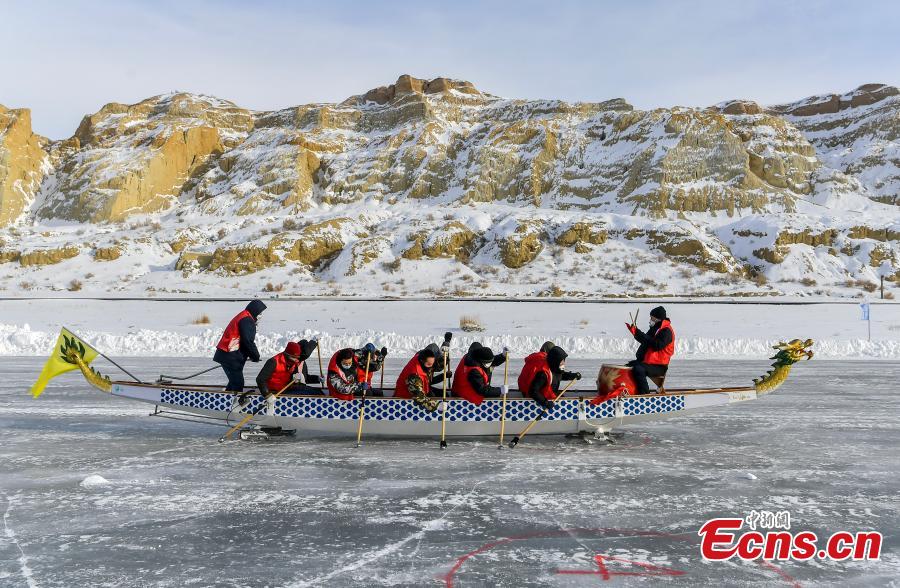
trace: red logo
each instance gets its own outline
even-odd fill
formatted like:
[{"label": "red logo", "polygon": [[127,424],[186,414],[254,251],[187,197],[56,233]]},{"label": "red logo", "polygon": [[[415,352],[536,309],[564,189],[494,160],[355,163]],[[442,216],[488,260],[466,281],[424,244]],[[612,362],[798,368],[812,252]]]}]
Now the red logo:
[{"label": "red logo", "polygon": [[[883,537],[880,532],[856,532],[840,531],[833,534],[820,547],[818,536],[812,531],[792,532],[788,530],[756,530],[755,521],[748,524],[752,529],[739,534],[746,519],[734,518],[716,518],[706,522],[697,533],[701,536],[701,553],[704,559],[711,561],[724,561],[735,557],[747,561],[760,560],[769,561],[778,560],[782,561],[789,560],[805,561],[814,558],[841,561],[851,559],[855,561],[879,559]],[[746,520],[752,520],[754,512]],[[788,516],[786,527],[790,527]]]}]

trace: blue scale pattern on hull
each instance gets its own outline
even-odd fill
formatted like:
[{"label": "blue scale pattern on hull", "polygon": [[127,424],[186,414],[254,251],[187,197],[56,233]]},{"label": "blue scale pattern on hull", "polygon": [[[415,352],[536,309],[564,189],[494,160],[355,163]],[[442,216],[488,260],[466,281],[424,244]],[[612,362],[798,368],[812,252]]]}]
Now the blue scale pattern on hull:
[{"label": "blue scale pattern on hull", "polygon": [[[342,400],[329,397],[280,397],[276,403],[276,416],[302,418],[339,419],[357,419],[359,414],[359,402]],[[366,420],[420,421],[424,422],[440,420],[441,412],[427,412],[411,400],[401,399],[369,399],[366,404]],[[232,410],[234,395],[175,389],[162,389],[160,397],[160,403],[189,408],[228,412]],[[479,405],[457,400],[448,403],[447,420],[451,422],[492,422],[500,420],[501,403],[497,401],[486,401]],[[624,415],[629,416],[664,413],[683,410],[685,405],[685,396],[663,396],[659,397],[631,397],[624,400]],[[540,415],[541,409],[535,402],[507,401],[506,418],[511,421],[529,421]],[[616,401],[612,399],[595,406],[586,400],[581,403],[588,419],[615,418]],[[574,420],[578,418],[578,402],[563,400],[543,419],[549,421]],[[249,413],[258,411],[264,405],[260,396],[251,396],[249,404],[242,412]]]}]

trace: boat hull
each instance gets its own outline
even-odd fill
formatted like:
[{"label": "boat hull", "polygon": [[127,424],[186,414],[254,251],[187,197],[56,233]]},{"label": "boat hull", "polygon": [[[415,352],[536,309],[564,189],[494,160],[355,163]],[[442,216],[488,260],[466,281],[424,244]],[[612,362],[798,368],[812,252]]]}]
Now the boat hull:
[{"label": "boat hull", "polygon": [[[668,418],[688,411],[755,399],[758,395],[752,387],[708,390],[672,391],[665,394],[621,397],[594,405],[587,396],[559,399],[553,409],[529,431],[529,435],[552,435],[606,431],[622,425]],[[112,382],[112,395],[150,403],[162,408],[225,421],[233,425],[249,414],[265,411],[262,396],[251,394],[247,405],[241,410],[233,393],[211,388]],[[257,425],[324,434],[356,434],[362,400],[346,401],[326,396],[285,394],[276,399],[273,415],[255,415],[250,422]],[[433,436],[440,433],[441,411],[428,412],[409,399],[371,397],[364,401],[364,435],[371,436],[409,437]],[[478,406],[463,399],[452,398],[447,401],[446,430],[449,437],[495,436],[499,434],[503,402],[499,399],[486,399]],[[505,406],[505,434],[511,437],[522,432],[543,410],[533,401],[512,390]]]}]

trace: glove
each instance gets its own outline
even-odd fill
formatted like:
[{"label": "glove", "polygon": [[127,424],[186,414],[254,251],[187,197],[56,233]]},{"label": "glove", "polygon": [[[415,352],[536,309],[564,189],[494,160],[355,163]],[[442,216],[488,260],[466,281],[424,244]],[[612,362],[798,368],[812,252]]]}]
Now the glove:
[{"label": "glove", "polygon": [[504,385],[500,387],[501,392],[501,396],[507,396],[508,394],[509,389],[508,386]]},{"label": "glove", "polygon": [[318,344],[318,337],[317,335],[310,339],[310,342],[316,343],[317,346]]},{"label": "glove", "polygon": [[548,400],[544,407],[548,412],[553,410],[551,409],[553,409],[555,405],[555,401],[549,400]]},{"label": "glove", "polygon": [[449,344],[452,339],[452,333],[448,331],[449,332],[445,332],[444,337],[444,343],[448,346],[450,345]]},{"label": "glove", "polygon": [[439,401],[441,402],[438,402],[435,408],[435,410],[443,412],[447,405],[444,401]]},{"label": "glove", "polygon": [[308,341],[308,344],[311,345],[310,349],[314,349],[318,347],[318,339],[319,338],[315,337]]},{"label": "glove", "polygon": [[504,355],[507,355],[509,352],[509,348],[506,346],[504,346],[502,351]]},{"label": "glove", "polygon": [[574,374],[574,378],[575,380],[579,380],[583,377],[582,376],[580,372],[575,372]]},{"label": "glove", "polygon": [[637,329],[636,325],[633,325],[629,323],[625,323],[627,328],[632,335],[636,335]]},{"label": "glove", "polygon": [[371,385],[367,382],[362,382],[360,385],[360,389],[366,392],[367,392],[371,389]]},{"label": "glove", "polygon": [[388,350],[386,347],[382,347],[381,351],[381,355],[382,357],[386,357],[388,354]]},{"label": "glove", "polygon": [[292,375],[292,381],[295,382],[302,382],[303,378],[302,373],[298,372],[293,374]]},{"label": "glove", "polygon": [[446,378],[452,378],[453,374],[453,371],[450,369],[448,369],[446,373]]}]

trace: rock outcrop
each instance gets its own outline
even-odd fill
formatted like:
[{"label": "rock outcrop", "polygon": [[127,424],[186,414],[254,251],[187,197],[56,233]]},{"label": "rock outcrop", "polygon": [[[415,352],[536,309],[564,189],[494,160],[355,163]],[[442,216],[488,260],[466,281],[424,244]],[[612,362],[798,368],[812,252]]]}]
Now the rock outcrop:
[{"label": "rock outcrop", "polygon": [[[562,274],[583,295],[646,293],[718,293],[739,294],[802,293],[799,275],[812,274],[820,288],[841,288],[900,275],[900,90],[870,83],[845,94],[829,94],[769,108],[742,98],[703,108],[680,107],[636,110],[623,99],[571,104],[556,100],[512,100],[495,97],[462,80],[402,76],[395,82],[331,104],[309,104],[268,112],[251,111],[217,98],[181,93],[158,96],[130,105],[113,103],[84,118],[71,138],[53,142],[33,134],[28,110],[0,110],[0,261],[46,281],[33,287],[61,289],[58,276],[84,270],[83,263],[105,262],[104,275],[116,274],[115,290],[146,287],[177,292],[223,283],[232,288],[262,282],[272,291],[293,287],[332,293],[388,273],[385,292],[477,292],[479,288],[560,295],[564,291],[549,285]],[[0,288],[32,283],[11,274],[0,280]],[[177,285],[161,285],[160,272],[171,272]],[[434,286],[428,279],[468,282]]]},{"label": "rock outcrop", "polygon": [[0,227],[6,226],[17,220],[33,201],[43,178],[48,157],[44,149],[45,140],[32,132],[30,109],[8,109],[0,104]]},{"label": "rock outcrop", "polygon": [[84,119],[62,154],[55,175],[56,188],[36,214],[40,218],[53,218],[95,223],[123,221],[132,215],[163,211],[174,204],[191,176],[203,170],[209,161],[243,140],[253,123],[251,113],[224,101],[187,94],[173,94],[149,99],[134,105],[108,104],[97,113]]}]

